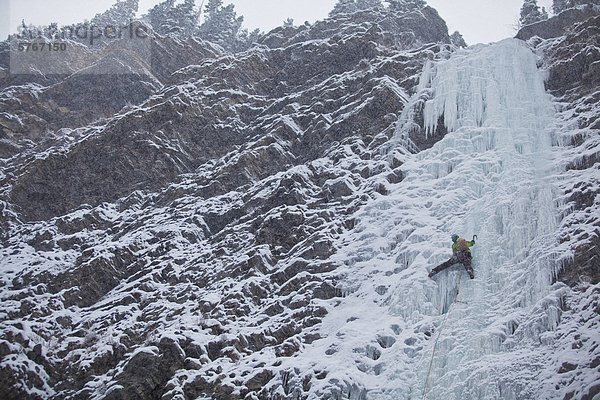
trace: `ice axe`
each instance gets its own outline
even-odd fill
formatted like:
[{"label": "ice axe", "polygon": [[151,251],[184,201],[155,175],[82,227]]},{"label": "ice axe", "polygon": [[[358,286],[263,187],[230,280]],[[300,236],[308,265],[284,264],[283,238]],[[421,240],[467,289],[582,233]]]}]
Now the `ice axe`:
[{"label": "ice axe", "polygon": [[473,237],[472,241],[475,242],[478,237],[476,236],[478,235],[473,235]]}]

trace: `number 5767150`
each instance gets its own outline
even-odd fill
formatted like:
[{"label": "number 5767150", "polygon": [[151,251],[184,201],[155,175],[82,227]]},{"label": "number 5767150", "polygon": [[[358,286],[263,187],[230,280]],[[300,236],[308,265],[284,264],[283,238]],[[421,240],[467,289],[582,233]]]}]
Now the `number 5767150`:
[{"label": "number 5767150", "polygon": [[66,51],[67,47],[67,43],[48,43],[26,42],[18,42],[18,50],[22,52],[27,52],[31,51],[38,52],[49,51],[47,52],[54,51]]}]

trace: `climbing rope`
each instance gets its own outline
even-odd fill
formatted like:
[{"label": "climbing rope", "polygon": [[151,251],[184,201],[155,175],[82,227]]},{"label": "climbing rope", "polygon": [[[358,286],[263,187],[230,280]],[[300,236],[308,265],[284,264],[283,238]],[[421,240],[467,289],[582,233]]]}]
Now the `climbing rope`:
[{"label": "climbing rope", "polygon": [[423,395],[422,399],[425,400],[427,399],[427,397],[429,386],[429,380],[436,351],[437,345],[443,331],[445,324],[453,306],[457,301],[460,289],[460,285],[462,277],[462,272],[459,276],[456,295],[450,305],[446,314],[445,315],[439,330],[436,340],[435,340],[431,358],[430,361],[423,390]]}]

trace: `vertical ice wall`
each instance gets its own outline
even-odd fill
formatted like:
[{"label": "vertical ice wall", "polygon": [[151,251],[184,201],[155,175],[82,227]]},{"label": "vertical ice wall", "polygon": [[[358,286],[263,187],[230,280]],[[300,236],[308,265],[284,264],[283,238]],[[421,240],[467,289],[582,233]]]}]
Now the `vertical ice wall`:
[{"label": "vertical ice wall", "polygon": [[[547,309],[534,310],[537,320],[527,326],[523,316],[531,312],[550,291],[550,285],[556,269],[555,236],[558,215],[551,178],[554,173],[549,127],[554,110],[532,53],[524,43],[514,40],[507,40],[491,46],[481,46],[456,54],[448,60],[435,64],[435,73],[428,75],[432,98],[425,103],[424,116],[427,132],[434,131],[439,120],[443,120],[450,133],[420,164],[426,165],[433,155],[447,160],[446,165],[448,185],[442,184],[440,190],[459,193],[459,213],[450,211],[453,228],[460,234],[478,234],[480,241],[474,252],[476,259],[477,281],[463,283],[454,314],[448,316],[448,332],[441,332],[436,355],[426,391],[429,398],[529,398],[526,375],[536,371],[535,357],[527,361],[527,347],[513,351],[524,342],[541,343],[543,332],[555,327],[558,311],[557,305],[546,302]],[[443,300],[444,311],[450,307],[447,296]],[[397,298],[398,307],[402,310],[403,296]],[[510,375],[520,370],[521,375]]]},{"label": "vertical ice wall", "polygon": [[[321,369],[333,363],[344,367],[331,373],[329,379],[361,381],[369,390],[368,399],[452,399],[534,399],[536,371],[544,361],[542,347],[550,348],[552,330],[559,318],[558,299],[561,292],[550,287],[555,268],[555,231],[558,215],[552,183],[553,167],[549,127],[554,107],[544,89],[543,78],[537,69],[535,57],[524,43],[510,39],[496,44],[461,50],[448,59],[431,64],[425,68],[417,96],[429,95],[423,109],[426,128],[430,133],[442,119],[450,133],[432,148],[413,156],[404,155],[406,179],[392,187],[392,193],[369,204],[360,214],[356,228],[343,239],[338,258],[347,265],[347,297],[325,320],[322,341],[308,352],[316,359],[323,358]],[[427,279],[427,272],[450,256],[450,236],[453,232],[468,237],[477,233],[479,240],[473,250],[476,279],[471,281],[459,266],[443,272],[433,280]]]}]

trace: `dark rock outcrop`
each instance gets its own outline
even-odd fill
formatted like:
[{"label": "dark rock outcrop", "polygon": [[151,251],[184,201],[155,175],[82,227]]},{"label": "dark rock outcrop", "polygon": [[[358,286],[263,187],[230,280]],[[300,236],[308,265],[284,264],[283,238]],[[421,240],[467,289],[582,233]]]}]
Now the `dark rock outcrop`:
[{"label": "dark rock outcrop", "polygon": [[[0,115],[0,137],[7,140],[3,154],[6,158],[19,153],[20,146],[31,141],[49,147],[56,143],[47,140],[63,137],[65,129],[74,129],[109,118],[125,108],[139,105],[161,89],[168,83],[172,74],[179,69],[217,57],[223,53],[216,46],[198,39],[191,38],[185,41],[170,37],[153,36],[150,40],[148,54],[138,54],[133,57],[121,49],[119,41],[110,43],[101,51],[89,52],[85,46],[69,44],[68,57],[64,56],[69,67],[62,66],[59,71],[68,70],[68,75],[34,73],[14,75],[8,74],[0,79],[0,106],[3,111]],[[0,44],[0,67],[10,72],[10,49],[6,41]],[[114,65],[123,65],[123,71],[112,71]]]},{"label": "dark rock outcrop", "polygon": [[[321,339],[317,327],[340,296],[334,240],[355,224],[352,215],[372,197],[386,195],[389,185],[403,180],[399,163],[387,160],[386,145],[424,63],[450,48],[446,25],[434,9],[428,8],[405,14],[374,10],[345,15],[297,28],[279,28],[263,37],[260,44],[245,53],[230,55],[203,41],[154,37],[152,63],[147,73],[129,74],[113,84],[110,76],[73,75],[46,77],[27,75],[1,80],[1,101],[8,113],[0,115],[0,161],[1,259],[8,264],[0,281],[3,310],[0,317],[0,354],[12,363],[0,371],[0,394],[32,399],[45,392],[48,398],[169,399],[208,397],[220,399],[277,398],[274,387],[283,386],[290,397],[305,398],[315,380],[325,380],[326,372],[283,370],[280,360]],[[365,393],[365,389],[352,383],[331,382],[330,394]],[[0,67],[7,60],[0,46]]]},{"label": "dark rock outcrop", "polygon": [[[573,287],[582,282],[597,284],[600,277],[597,272],[600,267],[597,245],[600,234],[600,222],[594,212],[600,192],[597,187],[597,167],[600,155],[597,139],[600,134],[600,95],[597,88],[600,83],[600,51],[596,45],[600,40],[600,16],[596,15],[572,25],[562,37],[538,44],[543,47],[544,61],[549,72],[547,87],[565,106],[561,113],[567,119],[565,123],[579,128],[577,135],[559,139],[574,148],[576,156],[569,160],[567,169],[579,171],[577,179],[565,181],[564,188],[566,195],[565,201],[569,209],[564,220],[563,244],[567,245],[574,255],[564,266],[557,278]],[[584,232],[581,226],[591,227]]]},{"label": "dark rock outcrop", "polygon": [[524,27],[520,29],[516,36],[517,39],[528,40],[535,36],[545,39],[555,38],[563,35],[575,24],[600,14],[600,7],[590,4],[586,6],[578,8],[571,8],[564,11],[557,15],[550,18]]},{"label": "dark rock outcrop", "polygon": [[[284,49],[251,51],[236,59],[226,57],[182,70],[171,77],[172,84],[135,108],[124,111],[104,126],[91,129],[85,139],[33,161],[15,179],[10,197],[27,219],[37,220],[64,214],[84,204],[95,206],[105,201],[112,201],[136,190],[156,190],[165,187],[182,173],[190,173],[211,159],[218,159],[242,144],[262,136],[252,149],[246,144],[238,159],[221,170],[219,174],[228,174],[230,179],[220,179],[231,187],[213,188],[206,195],[219,194],[273,174],[279,170],[323,156],[328,142],[341,140],[351,132],[368,146],[373,139],[367,132],[380,132],[389,127],[405,100],[401,93],[412,83],[410,74],[419,70],[419,61],[394,57],[390,47],[383,47],[385,32],[381,26],[372,23],[356,25],[344,36],[338,34],[318,42],[294,43]],[[413,15],[386,16],[385,21],[407,26],[420,32],[418,42],[429,40],[446,41],[445,25],[433,9],[427,8]],[[348,20],[330,20],[322,23],[331,25],[327,31],[316,23],[316,36],[334,32],[334,26],[349,24]],[[71,78],[51,88],[78,92],[81,87]],[[362,103],[361,110],[339,119],[342,108],[357,101]],[[427,58],[435,49],[423,48],[421,55]],[[351,97],[340,97],[341,91],[347,91],[340,84],[347,86]],[[228,65],[227,76],[223,76],[223,65]],[[374,18],[371,12],[357,16]],[[139,93],[139,99],[147,97],[148,93]],[[302,131],[302,140],[297,140],[298,131]]]}]

